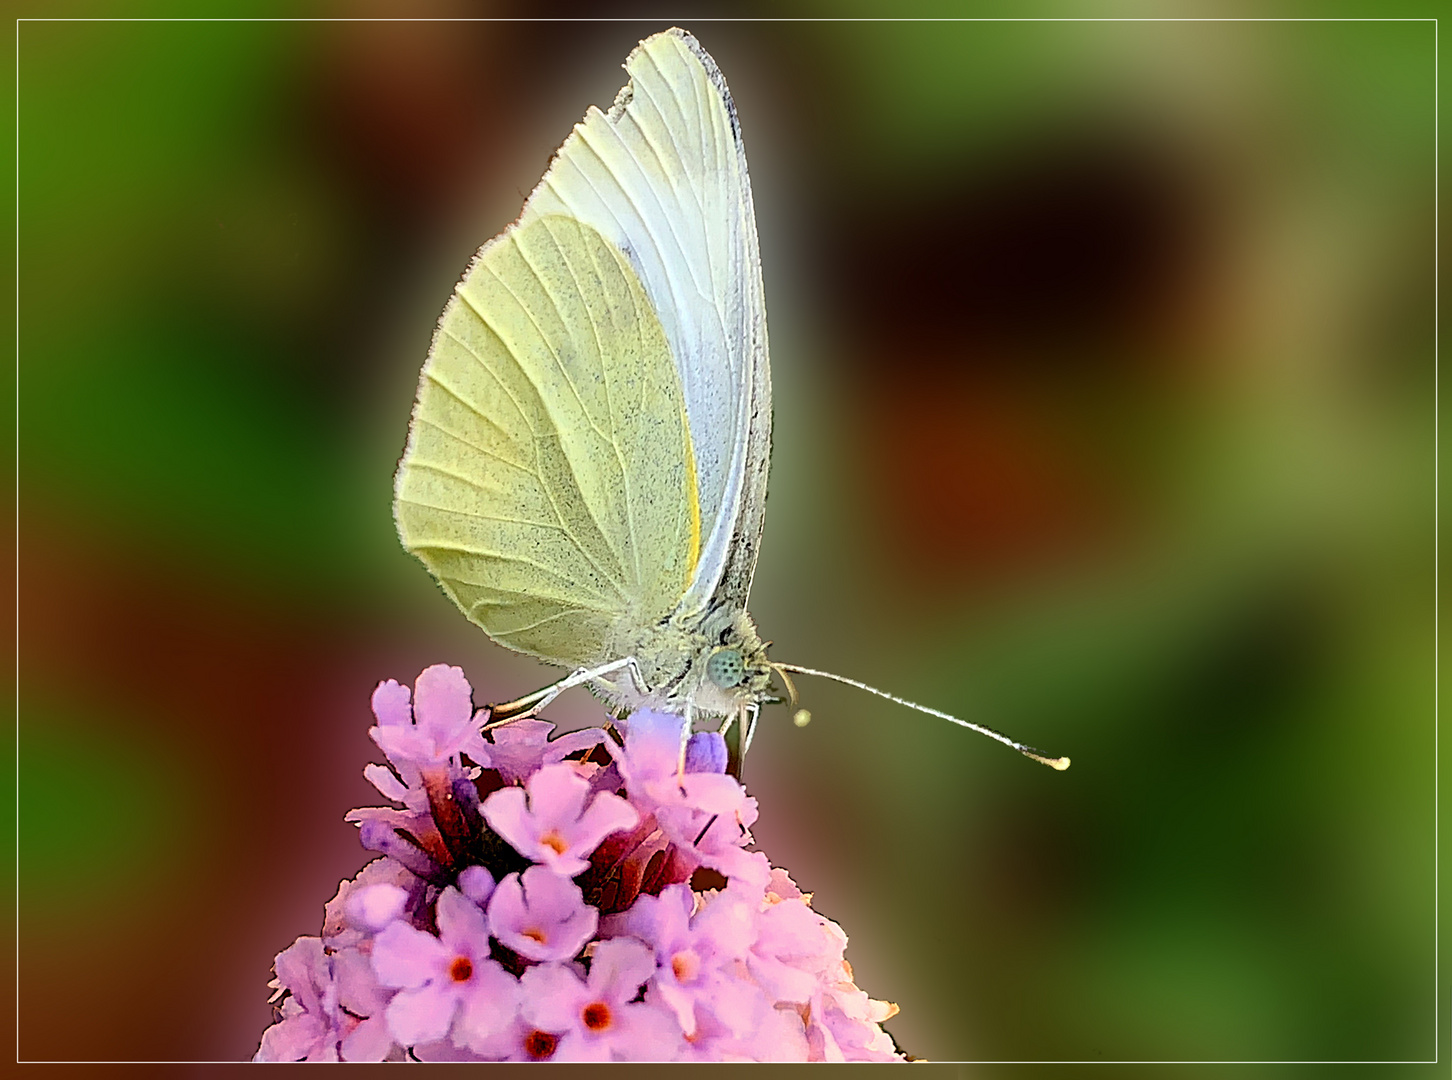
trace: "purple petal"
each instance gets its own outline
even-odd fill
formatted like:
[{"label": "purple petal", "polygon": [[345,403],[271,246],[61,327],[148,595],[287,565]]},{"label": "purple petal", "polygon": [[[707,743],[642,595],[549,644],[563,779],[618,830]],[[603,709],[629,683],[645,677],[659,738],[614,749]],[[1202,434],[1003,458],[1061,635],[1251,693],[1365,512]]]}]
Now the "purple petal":
[{"label": "purple petal", "polygon": [[487,768],[493,767],[493,761],[488,742],[483,737],[482,727],[489,719],[488,711],[482,709],[477,711],[467,727],[462,729],[462,738],[456,742],[454,752],[464,752],[477,765]]},{"label": "purple petal", "polygon": [[568,764],[562,763],[542,767],[528,782],[529,812],[545,828],[558,827],[572,823],[579,817],[589,790],[588,782],[576,774],[574,768]]},{"label": "purple petal", "polygon": [[505,787],[489,795],[482,804],[482,813],[490,828],[509,843],[520,854],[532,859],[538,847],[539,834],[532,816],[526,808],[526,795],[524,789],[517,787]]},{"label": "purple petal", "polygon": [[784,868],[774,867],[771,872],[768,889],[780,899],[791,899],[802,898],[803,894]]},{"label": "purple petal", "polygon": [[481,908],[486,907],[495,887],[495,879],[484,866],[474,865],[466,868],[459,874],[458,885],[461,892]]},{"label": "purple petal", "polygon": [[489,950],[489,932],[484,912],[470,899],[456,888],[446,888],[437,900],[436,910],[440,941],[452,951],[466,953],[472,957],[488,956]]},{"label": "purple petal", "polygon": [[507,946],[525,928],[529,915],[519,874],[508,874],[498,882],[489,902],[487,912],[492,934]]},{"label": "purple petal", "polygon": [[450,956],[450,951],[441,941],[432,935],[401,922],[394,922],[384,929],[375,940],[372,956],[373,967],[382,985],[393,987],[417,987],[437,977]]},{"label": "purple petal", "polygon": [[379,764],[370,764],[364,767],[364,776],[379,792],[384,798],[401,803],[406,801],[408,789],[387,767]]},{"label": "purple petal", "polygon": [[514,786],[496,791],[485,800],[483,813],[491,828],[527,858],[542,863],[561,876],[572,876],[586,870],[589,855],[607,834],[636,825],[640,817],[624,799],[602,792],[582,815],[581,811],[591,787],[568,763],[543,766],[529,781],[527,809],[524,792]]},{"label": "purple petal", "polygon": [[413,716],[410,704],[410,690],[393,680],[388,680],[379,684],[372,696],[372,710],[380,727],[404,727],[412,724]]},{"label": "purple petal", "polygon": [[651,993],[667,1007],[671,1009],[676,1018],[677,1023],[686,1036],[695,1036],[697,1024],[695,1013],[697,995],[694,988],[686,988],[662,980],[656,984]]},{"label": "purple petal", "polygon": [[840,961],[843,944],[829,929],[829,921],[809,907],[804,900],[790,900],[771,905],[758,915],[759,938],[754,947],[757,954],[819,969]]},{"label": "purple petal", "polygon": [[771,1006],[759,988],[745,979],[717,978],[711,988],[707,1004],[713,1014],[739,1038],[748,1037],[765,1018],[764,1014]]},{"label": "purple petal", "polygon": [[[534,1025],[528,1024],[519,1018],[516,1010],[516,1017],[502,1030],[485,1040],[469,1039],[467,1044],[470,1050],[487,1060],[496,1061],[522,1061],[533,1060],[526,1047],[526,1041],[535,1029]],[[462,1033],[466,1027],[462,1014],[457,1026]]]},{"label": "purple petal", "polygon": [[583,855],[593,852],[603,839],[610,834],[635,827],[641,818],[638,812],[627,800],[610,793],[603,792],[597,795],[570,831],[571,847]]},{"label": "purple petal", "polygon": [[412,896],[424,887],[422,882],[398,862],[385,858],[378,858],[367,864],[353,879],[340,882],[338,892],[325,906],[322,938],[325,946],[333,950],[347,949],[373,937],[375,930],[356,921],[348,911],[349,902],[355,893],[376,884],[391,884],[402,888]]},{"label": "purple petal", "polygon": [[700,939],[711,944],[715,952],[729,957],[744,957],[756,942],[758,933],[758,913],[748,904],[735,896],[729,890],[719,894],[692,919],[692,929]]},{"label": "purple petal", "polygon": [[805,1003],[817,989],[818,976],[815,972],[803,970],[774,959],[764,958],[754,952],[747,957],[748,970],[759,985],[776,1001],[798,1003]]},{"label": "purple petal", "polygon": [[482,1056],[471,1050],[455,1044],[451,1039],[447,1038],[432,1043],[418,1044],[411,1048],[411,1056],[421,1062],[429,1063],[436,1062],[475,1062],[485,1060],[495,1060],[498,1055],[486,1055]]},{"label": "purple petal", "polygon": [[[580,874],[590,866],[588,859],[572,852],[568,846],[564,852],[557,852],[550,844],[542,843],[533,856],[543,865],[559,876],[570,877]],[[585,851],[587,855],[592,848]]]},{"label": "purple petal", "polygon": [[687,742],[685,768],[686,773],[725,773],[728,761],[728,752],[724,737],[718,732],[709,732],[694,733]]},{"label": "purple petal", "polygon": [[355,891],[348,898],[347,911],[351,919],[374,931],[379,931],[401,915],[409,897],[408,891],[398,886],[390,884],[377,884]]},{"label": "purple petal", "polygon": [[444,1037],[450,1029],[458,1003],[458,995],[451,989],[438,984],[431,983],[417,989],[406,989],[399,992],[390,1003],[386,1011],[387,1025],[395,1041],[404,1046],[435,1041]]},{"label": "purple petal", "polygon": [[642,1061],[668,1061],[677,1059],[683,1048],[682,1032],[674,1016],[668,1011],[647,1002],[621,1006],[618,1027],[609,1041],[613,1060]]},{"label": "purple petal", "polygon": [[411,763],[430,763],[434,757],[434,741],[429,732],[415,727],[380,727],[371,728],[369,733],[375,742],[395,764]]},{"label": "purple petal", "polygon": [[742,1045],[742,1049],[756,1060],[775,1062],[797,1062],[809,1060],[809,1048],[801,1016],[794,1010],[772,1008],[766,1013],[760,1025]]},{"label": "purple petal", "polygon": [[425,669],[415,682],[415,715],[419,727],[428,731],[438,743],[446,742],[458,728],[470,726],[474,713],[471,688],[461,668],[440,664]]},{"label": "purple petal", "polygon": [[533,866],[523,872],[520,878],[527,904],[534,915],[555,921],[562,921],[575,915],[583,906],[583,895],[581,890],[572,880],[555,874],[541,866]]},{"label": "purple petal", "polygon": [[568,755],[588,747],[603,745],[608,750],[612,750],[616,744],[610,742],[603,729],[596,727],[591,727],[564,734],[548,743],[543,754],[542,763],[547,764],[558,762]]},{"label": "purple petal", "polygon": [[[366,850],[375,851],[388,856],[411,872],[425,879],[435,879],[442,871],[437,863],[420,848],[396,834],[396,818],[375,818],[370,816],[361,820],[359,832],[360,843]],[[353,815],[360,815],[360,811],[353,811],[347,817],[358,821]]]},{"label": "purple petal", "polygon": [[286,988],[308,1013],[317,1013],[321,1007],[319,988],[331,981],[328,960],[324,953],[321,939],[316,937],[301,937],[275,958],[274,967],[279,985]]},{"label": "purple petal", "polygon": [[679,884],[666,887],[656,896],[642,893],[627,911],[613,920],[612,931],[627,934],[655,946],[659,956],[665,957],[688,942],[688,926],[694,903],[694,897],[689,885]]},{"label": "purple petal", "polygon": [[312,1056],[321,1046],[329,1030],[318,1017],[306,1013],[285,1019],[269,1027],[263,1034],[260,1047],[254,1060],[262,1062],[280,1062],[299,1061]]},{"label": "purple petal", "polygon": [[519,1012],[526,1020],[541,1030],[559,1033],[577,1027],[580,1021],[578,1014],[581,1005],[585,1002],[588,991],[572,965],[551,963],[528,969],[521,977],[522,998]]},{"label": "purple petal", "polygon": [[347,1061],[358,1062],[382,1062],[393,1046],[393,1040],[384,1015],[380,1014],[361,1021],[343,1040],[341,1046],[342,1058]]},{"label": "purple petal", "polygon": [[622,770],[634,781],[663,778],[677,769],[683,718],[651,710],[640,710],[629,716]]},{"label": "purple petal", "polygon": [[495,937],[522,956],[538,961],[563,960],[575,956],[594,933],[598,925],[598,910],[584,904],[582,891],[570,879],[557,876],[545,867],[533,866],[522,875],[510,874],[496,888],[489,904],[489,921]]},{"label": "purple petal", "polygon": [[549,733],[553,730],[553,724],[535,719],[522,719],[492,730],[491,765],[507,783],[514,783],[534,773],[546,751]]},{"label": "purple petal", "polygon": [[731,886],[739,885],[763,890],[769,880],[770,866],[766,856],[759,852],[748,852],[735,847],[717,852],[699,852],[702,864],[718,871],[728,878]]},{"label": "purple petal", "polygon": [[371,963],[371,957],[354,948],[348,948],[333,954],[333,964],[337,985],[339,1006],[355,1016],[364,1017],[381,1015],[393,992],[380,986]]},{"label": "purple petal", "polygon": [[464,1000],[454,1037],[455,1041],[478,1052],[487,1053],[496,1037],[513,1026],[517,1017],[522,993],[520,983],[495,961],[485,960],[477,964]]},{"label": "purple petal", "polygon": [[562,959],[577,955],[594,935],[598,927],[598,912],[596,908],[582,905],[567,917],[555,924],[552,948],[540,959]]},{"label": "purple petal", "polygon": [[632,938],[619,938],[600,942],[594,949],[587,983],[592,994],[606,1000],[622,1004],[633,999],[642,985],[656,973],[656,963],[654,953],[648,946]]},{"label": "purple petal", "polygon": [[607,1062],[613,1059],[611,1041],[586,1037],[577,1030],[566,1033],[561,1037],[552,1060],[558,1062]]},{"label": "purple petal", "polygon": [[733,777],[717,773],[694,773],[683,778],[680,785],[685,791],[685,804],[694,809],[713,814],[734,815],[744,811],[747,803],[752,802],[739,782]]},{"label": "purple petal", "polygon": [[602,792],[617,792],[624,786],[624,780],[616,763],[612,761],[609,765],[598,770],[589,780],[592,791],[597,793]]}]

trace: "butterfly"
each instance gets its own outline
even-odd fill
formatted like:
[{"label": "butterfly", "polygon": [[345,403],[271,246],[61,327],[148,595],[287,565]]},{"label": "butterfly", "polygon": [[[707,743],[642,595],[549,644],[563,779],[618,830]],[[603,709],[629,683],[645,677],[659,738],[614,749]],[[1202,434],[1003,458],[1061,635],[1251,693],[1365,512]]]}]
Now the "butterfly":
[{"label": "butterfly", "polygon": [[[569,686],[588,685],[619,715],[640,708],[741,723],[745,753],[762,703],[775,701],[774,674],[795,694],[788,672],[820,674],[902,701],[850,679],[771,661],[746,607],[762,536],[771,438],[771,391],[764,292],[750,183],[739,118],[720,68],[692,35],[675,27],[641,41],[624,63],[629,79],[606,113],[593,106],[561,146],[515,222],[479,250],[446,305],[424,364],[406,446],[395,479],[394,515],[400,538],[467,617],[505,647],[572,670],[570,676],[495,713],[535,712]],[[1050,762],[994,732],[948,717]]]}]

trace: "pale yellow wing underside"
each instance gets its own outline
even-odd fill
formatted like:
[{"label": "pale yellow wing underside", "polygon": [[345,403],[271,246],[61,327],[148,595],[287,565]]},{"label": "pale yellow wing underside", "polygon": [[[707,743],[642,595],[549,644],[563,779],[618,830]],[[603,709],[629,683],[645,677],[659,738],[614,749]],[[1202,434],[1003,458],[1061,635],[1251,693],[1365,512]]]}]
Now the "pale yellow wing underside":
[{"label": "pale yellow wing underside", "polygon": [[592,107],[560,149],[524,208],[522,224],[536,215],[564,214],[589,224],[621,251],[635,270],[660,317],[682,383],[695,457],[703,521],[700,565],[678,609],[688,623],[697,623],[712,607],[738,614],[746,605],[762,530],[770,440],[771,396],[763,289],[751,190],[739,123],[727,85],[714,61],[690,33],[674,28],[643,40],[624,64],[630,80],[607,113]]},{"label": "pale yellow wing underside", "polygon": [[467,616],[507,647],[567,666],[595,665],[610,659],[618,629],[653,625],[674,610],[694,574],[700,546],[696,482],[681,386],[660,321],[636,274],[617,249],[588,224],[550,214],[511,227],[481,250],[445,309],[423,370],[407,446],[396,480],[395,516],[403,545],[421,559]]}]

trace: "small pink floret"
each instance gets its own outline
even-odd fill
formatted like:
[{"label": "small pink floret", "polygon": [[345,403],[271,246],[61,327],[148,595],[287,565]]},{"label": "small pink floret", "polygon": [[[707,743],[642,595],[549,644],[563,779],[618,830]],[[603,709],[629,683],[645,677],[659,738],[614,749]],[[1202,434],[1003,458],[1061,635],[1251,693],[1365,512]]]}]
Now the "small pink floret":
[{"label": "small pink floret", "polygon": [[577,875],[587,869],[589,855],[611,833],[636,826],[640,815],[626,800],[605,791],[590,798],[590,785],[568,762],[543,766],[529,780],[525,789],[510,787],[492,793],[483,804],[484,815],[491,828],[511,844],[519,853],[565,877]]},{"label": "small pink floret", "polygon": [[557,875],[544,866],[533,866],[519,874],[509,874],[495,888],[489,904],[489,919],[495,938],[522,956],[535,961],[565,960],[575,957],[594,934],[598,925],[598,910],[585,904],[580,888],[570,879]]}]

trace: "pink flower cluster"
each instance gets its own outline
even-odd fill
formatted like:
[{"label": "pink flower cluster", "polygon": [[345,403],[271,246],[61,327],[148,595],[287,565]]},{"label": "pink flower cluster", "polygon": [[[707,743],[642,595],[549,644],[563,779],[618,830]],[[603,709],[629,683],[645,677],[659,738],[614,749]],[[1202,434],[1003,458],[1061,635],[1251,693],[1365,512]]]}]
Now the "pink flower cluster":
[{"label": "pink flower cluster", "polygon": [[623,745],[604,728],[550,738],[551,724],[529,718],[481,733],[488,711],[475,709],[462,671],[439,664],[422,672],[413,692],[390,680],[374,691],[372,737],[390,761],[364,773],[394,806],[353,810],[365,848],[380,853],[328,903],[321,937],[303,937],[275,958],[277,1021],[264,1032],[256,1060],[777,1060],[901,1060],[881,1023],[898,1010],[859,991],[843,956],[847,938],[763,853],[746,851],[758,806],[726,769],[726,745],[718,733],[690,736],[684,774],[679,765],[682,718],[642,711],[621,722]]}]

